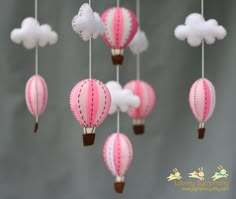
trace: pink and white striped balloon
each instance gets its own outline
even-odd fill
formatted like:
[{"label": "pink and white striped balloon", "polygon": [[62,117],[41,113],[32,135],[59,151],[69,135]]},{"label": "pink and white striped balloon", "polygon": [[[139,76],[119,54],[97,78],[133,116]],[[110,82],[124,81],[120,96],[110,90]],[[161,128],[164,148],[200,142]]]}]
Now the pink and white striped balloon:
[{"label": "pink and white striped balloon", "polygon": [[130,89],[134,92],[133,93],[139,97],[141,102],[139,107],[137,108],[130,109],[128,112],[129,118],[130,116],[133,120],[133,129],[135,133],[135,134],[139,135],[144,133],[144,120],[151,112],[155,104],[156,97],[155,96],[155,92],[153,88],[146,82],[138,80],[134,80],[129,82],[125,85],[125,88]]},{"label": "pink and white striped balloon", "polygon": [[215,107],[216,101],[215,89],[213,85],[208,79],[204,78],[201,78],[196,81],[193,84],[190,90],[189,97],[189,102],[191,110],[195,117],[199,122],[199,131],[198,129],[199,135],[199,139],[203,139],[205,131],[204,124],[212,115],[214,111]]},{"label": "pink and white striped balloon", "polygon": [[105,25],[105,32],[102,36],[105,42],[112,50],[112,55],[113,64],[116,65],[121,65],[123,62],[123,57],[124,47],[125,49],[134,37],[137,31],[138,27],[138,23],[135,14],[131,11],[125,8],[119,7],[113,7],[115,8],[110,8],[105,11],[102,15],[101,18]]},{"label": "pink and white striped balloon", "polygon": [[133,155],[133,150],[132,145],[129,139],[125,134],[119,133],[114,133],[108,137],[105,143],[103,151],[103,155],[105,163],[107,167],[112,174],[116,179],[114,186],[117,193],[122,193],[124,188],[125,183],[124,182],[124,176],[130,165],[132,161]]},{"label": "pink and white striped balloon", "polygon": [[39,75],[33,75],[28,81],[26,85],[25,92],[26,103],[29,110],[31,114],[35,116],[36,120],[34,130],[34,132],[37,132],[38,128],[38,121],[39,117],[44,111],[46,107],[48,94],[47,87],[47,85],[44,79]]},{"label": "pink and white striped balloon", "polygon": [[70,107],[72,112],[74,116],[82,127],[84,127],[83,141],[85,146],[92,145],[95,139],[95,129],[104,121],[108,114],[110,108],[111,102],[111,98],[110,93],[106,85],[99,81],[94,79],[86,79],[81,81],[75,85],[71,92],[70,99]]}]

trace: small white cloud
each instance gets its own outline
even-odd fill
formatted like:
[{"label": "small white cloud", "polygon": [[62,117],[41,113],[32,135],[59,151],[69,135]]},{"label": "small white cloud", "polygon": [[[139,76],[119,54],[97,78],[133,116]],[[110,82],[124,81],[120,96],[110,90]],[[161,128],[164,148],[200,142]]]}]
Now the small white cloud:
[{"label": "small white cloud", "polygon": [[140,103],[140,101],[139,97],[133,94],[132,90],[128,89],[123,89],[121,85],[118,82],[114,81],[109,81],[106,85],[110,92],[111,96],[111,105],[110,109],[109,114],[113,114],[118,110],[123,111],[121,112],[126,112],[131,108],[135,108],[139,107]]},{"label": "small white cloud", "polygon": [[185,21],[185,25],[180,25],[176,27],[175,32],[175,36],[180,40],[187,40],[187,41],[191,46],[196,47],[200,45],[203,40],[208,44],[213,44],[216,40],[216,39],[220,40],[224,39],[227,33],[224,27],[219,25],[217,21],[213,19],[206,21],[202,15],[197,13],[193,13],[188,16]]},{"label": "small white cloud", "polygon": [[99,37],[98,36],[103,34],[105,30],[104,24],[103,23],[98,13],[94,12],[93,11],[89,4],[86,3],[81,6],[79,11],[77,15],[73,18],[72,23],[73,30],[81,36],[84,41],[88,41],[91,38],[95,39]]},{"label": "small white cloud", "polygon": [[148,39],[147,38],[145,32],[144,32],[140,30],[138,30],[135,36],[129,45],[130,49],[133,54],[137,55],[147,50],[147,49],[149,45]]},{"label": "small white cloud", "polygon": [[38,21],[31,17],[27,17],[29,18],[24,19],[21,25],[21,28],[14,29],[11,33],[10,37],[12,41],[18,44],[22,43],[25,48],[30,49],[35,48],[37,45],[41,47],[45,47],[47,44],[51,45],[56,43],[58,39],[58,36],[56,32],[52,30],[51,26],[47,24],[40,25]]}]

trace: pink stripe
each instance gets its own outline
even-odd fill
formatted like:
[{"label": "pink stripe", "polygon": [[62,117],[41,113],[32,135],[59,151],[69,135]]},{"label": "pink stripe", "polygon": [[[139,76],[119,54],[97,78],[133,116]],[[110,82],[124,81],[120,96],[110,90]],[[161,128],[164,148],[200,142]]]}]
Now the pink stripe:
[{"label": "pink stripe", "polygon": [[48,95],[46,83],[44,79],[40,78],[39,77],[42,86],[43,88],[42,104],[42,106],[40,112],[41,113],[43,113],[46,107],[47,101],[47,95]]},{"label": "pink stripe", "polygon": [[35,116],[37,116],[37,114],[34,108],[32,101],[31,93],[31,89],[34,78],[34,77],[35,76],[31,77],[29,81],[29,85],[27,91],[28,95],[27,96],[27,100],[29,103],[29,109],[31,113]]},{"label": "pink stripe", "polygon": [[205,102],[204,105],[204,109],[203,120],[204,122],[207,118],[208,117],[211,105],[211,92],[209,86],[205,80],[203,80],[204,88],[205,97],[204,102]]},{"label": "pink stripe", "polygon": [[113,21],[113,36],[114,44],[115,48],[119,48],[120,46],[120,28],[121,28],[119,24],[120,22],[120,9],[118,8],[116,9],[115,10]]},{"label": "pink stripe", "polygon": [[140,81],[137,81],[135,87],[135,93],[138,97],[139,96],[141,102],[139,107],[137,108],[135,112],[136,112],[135,115],[136,113],[136,117],[141,119],[142,117],[142,115],[141,114],[144,106],[143,97],[143,91],[142,86]]},{"label": "pink stripe", "polygon": [[114,161],[116,170],[118,175],[120,175],[121,165],[121,154],[119,153],[121,153],[120,149],[121,151],[120,142],[120,135],[118,134],[117,133],[116,138],[114,144]]}]

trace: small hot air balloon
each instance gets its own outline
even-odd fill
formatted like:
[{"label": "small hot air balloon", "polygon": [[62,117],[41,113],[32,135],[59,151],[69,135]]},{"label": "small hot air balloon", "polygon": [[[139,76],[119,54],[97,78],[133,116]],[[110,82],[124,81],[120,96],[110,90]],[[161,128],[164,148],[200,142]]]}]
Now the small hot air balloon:
[{"label": "small hot air balloon", "polygon": [[103,155],[105,163],[109,170],[115,178],[114,188],[117,193],[122,193],[125,185],[124,180],[124,176],[130,165],[132,161],[133,155],[133,150],[132,145],[129,139],[125,134],[119,133],[114,133],[108,137],[105,143],[103,151]]},{"label": "small hot air balloon", "polygon": [[36,133],[38,129],[39,116],[43,113],[46,107],[48,94],[47,87],[47,85],[44,79],[39,75],[33,75],[28,81],[26,85],[25,92],[26,103],[28,108],[32,115],[34,115],[36,120],[35,122],[34,131]]},{"label": "small hot air balloon", "polygon": [[114,65],[122,65],[123,61],[123,56],[124,50],[128,45],[134,37],[137,31],[138,27],[138,23],[135,14],[131,11],[125,8],[119,7],[113,7],[115,8],[110,8],[105,11],[102,15],[101,18],[104,23],[105,27],[105,32],[102,36],[105,42],[112,50],[112,60]]},{"label": "small hot air balloon", "polygon": [[75,85],[71,92],[70,99],[70,104],[71,110],[74,116],[78,122],[84,129],[83,140],[84,146],[94,145],[95,135],[95,129],[104,121],[108,114],[110,108],[111,102],[111,98],[110,93],[106,85],[99,81],[94,79],[86,79],[81,81]]},{"label": "small hot air balloon", "polygon": [[133,120],[133,128],[134,132],[136,135],[140,135],[143,134],[145,129],[144,124],[144,119],[149,115],[152,110],[154,106],[156,97],[155,96],[155,92],[153,88],[147,83],[143,81],[137,80],[133,81],[131,81],[126,84],[125,87],[126,88],[131,89],[135,95],[137,95],[140,99],[141,102],[139,107],[137,108],[130,109],[128,112],[129,118],[130,116]]},{"label": "small hot air balloon", "polygon": [[200,139],[204,139],[205,131],[204,125],[207,120],[211,117],[214,111],[216,102],[215,89],[213,85],[208,79],[204,78],[201,78],[196,81],[193,84],[190,90],[189,97],[189,102],[191,110],[195,117],[199,122],[198,137]]}]

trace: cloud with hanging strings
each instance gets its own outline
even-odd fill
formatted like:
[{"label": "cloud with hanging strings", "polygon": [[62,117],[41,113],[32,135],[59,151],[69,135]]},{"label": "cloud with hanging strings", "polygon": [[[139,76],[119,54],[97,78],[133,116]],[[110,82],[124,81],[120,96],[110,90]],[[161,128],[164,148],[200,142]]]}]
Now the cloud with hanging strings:
[{"label": "cloud with hanging strings", "polygon": [[219,25],[217,21],[215,19],[211,19],[206,21],[204,17],[201,14],[195,13],[188,15],[187,17],[184,25],[180,25],[176,27],[175,31],[175,35],[177,39],[182,40],[187,40],[188,44],[191,46],[196,47],[200,45],[201,45],[202,41],[206,41],[206,44],[211,44],[215,43],[216,40],[221,40],[225,38],[227,33],[225,28],[223,26]]},{"label": "cloud with hanging strings", "polygon": [[113,114],[116,113],[117,110],[119,110],[123,112],[127,112],[128,110],[132,108],[136,108],[140,106],[140,98],[133,93],[132,90],[128,89],[124,89],[118,82],[114,81],[109,81],[106,85],[110,92],[111,96],[111,106],[109,112],[109,114]]},{"label": "cloud with hanging strings", "polygon": [[99,35],[101,35],[104,33],[105,29],[105,27],[98,13],[94,12],[93,11],[89,4],[86,3],[81,6],[77,15],[73,18],[72,23],[72,27],[75,32],[79,34],[84,41],[88,41],[90,38],[97,39]]},{"label": "cloud with hanging strings", "polygon": [[58,34],[54,31],[53,31],[51,26],[47,24],[40,25],[38,21],[35,18],[29,17],[25,19],[24,19],[21,25],[21,28],[17,28],[13,30],[12,31],[10,36],[12,41],[17,44],[22,44],[25,48],[30,49],[34,49],[37,45],[41,47],[44,47],[48,45],[52,45],[56,43],[58,39]]}]

